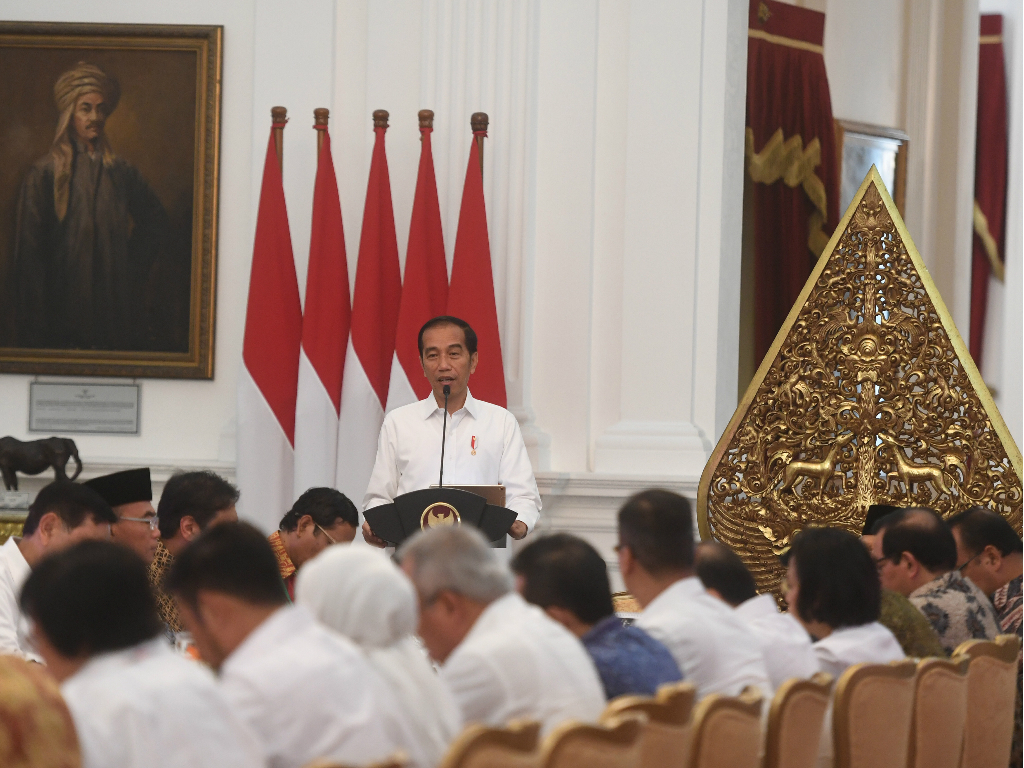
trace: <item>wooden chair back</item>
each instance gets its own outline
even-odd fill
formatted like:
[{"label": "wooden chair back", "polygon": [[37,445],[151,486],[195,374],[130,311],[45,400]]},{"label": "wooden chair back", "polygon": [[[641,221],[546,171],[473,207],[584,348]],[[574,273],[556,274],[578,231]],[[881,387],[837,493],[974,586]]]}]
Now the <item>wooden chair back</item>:
[{"label": "wooden chair back", "polygon": [[765,768],[814,768],[817,762],[822,729],[830,702],[833,679],[831,675],[818,673],[809,679],[794,678],[783,683],[774,695],[769,711],[764,764]]},{"label": "wooden chair back", "polygon": [[961,644],[956,650],[953,659],[968,658],[967,687],[967,708],[964,736],[962,767],[969,768],[1003,767],[1009,764],[1013,733],[1013,725],[1020,647],[1020,640],[1014,635],[1000,635],[994,642],[973,640]]},{"label": "wooden chair back", "polygon": [[541,749],[540,768],[641,768],[641,758],[642,736],[645,718],[641,715],[633,714],[607,720],[604,724],[585,724],[571,721],[555,728],[546,738]]},{"label": "wooden chair back", "polygon": [[915,688],[916,666],[915,661],[906,659],[888,664],[859,664],[851,666],[838,679],[834,696],[833,728],[834,768],[905,768],[908,754]]},{"label": "wooden chair back", "polygon": [[643,714],[646,718],[642,737],[641,756],[641,766],[659,768],[688,768],[690,755],[692,730],[691,725],[691,714],[696,693],[695,685],[687,683],[673,683],[660,687],[655,697],[633,696],[621,696],[609,702],[601,718],[603,723],[632,714]]},{"label": "wooden chair back", "polygon": [[479,724],[468,726],[451,744],[439,768],[537,768],[539,757],[537,750],[540,722],[523,720],[510,722],[506,728],[487,727]]},{"label": "wooden chair back", "polygon": [[967,710],[967,680],[968,658],[962,657],[954,661],[936,658],[927,658],[918,662],[908,768],[959,768]]},{"label": "wooden chair back", "polygon": [[761,724],[762,696],[755,690],[749,690],[736,697],[729,697],[716,694],[709,694],[696,705],[693,717],[693,739],[690,762],[691,768],[758,768],[762,743]]}]

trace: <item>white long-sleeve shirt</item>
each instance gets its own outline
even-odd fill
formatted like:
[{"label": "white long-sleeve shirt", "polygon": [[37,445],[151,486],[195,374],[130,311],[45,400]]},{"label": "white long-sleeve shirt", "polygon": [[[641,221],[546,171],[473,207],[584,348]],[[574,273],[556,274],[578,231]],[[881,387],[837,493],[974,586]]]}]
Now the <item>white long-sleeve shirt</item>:
[{"label": "white long-sleeve shirt", "polygon": [[748,685],[757,686],[767,701],[772,695],[773,691],[758,640],[731,607],[706,592],[696,576],[678,580],[657,596],[637,618],[636,624],[668,648],[687,681],[696,684],[698,698],[714,692],[736,697]]},{"label": "white long-sleeve shirt", "polygon": [[0,653],[18,656],[31,661],[42,662],[42,658],[37,655],[28,636],[27,622],[20,611],[19,598],[22,587],[30,574],[31,569],[20,550],[15,537],[10,537],[0,548]]},{"label": "white long-sleeve shirt", "polygon": [[220,669],[221,689],[237,715],[254,731],[269,768],[300,768],[320,757],[357,766],[385,759],[401,749],[409,756],[414,766],[426,765],[392,695],[360,650],[349,640],[317,623],[306,607],[293,605],[280,608],[254,630],[228,657]]},{"label": "white long-sleeve shirt", "polygon": [[897,640],[890,630],[878,622],[871,622],[863,625],[838,628],[826,637],[814,643],[813,647],[818,659],[821,670],[833,676],[836,680],[848,667],[861,663],[882,664],[903,659],[905,655]]},{"label": "white long-sleeve shirt", "polygon": [[748,600],[736,607],[735,612],[748,626],[758,641],[772,685],[777,689],[787,680],[793,678],[808,678],[819,671],[819,663],[809,635],[800,623],[790,614],[780,612],[772,594],[762,594]]},{"label": "white long-sleeve shirt", "polygon": [[[531,531],[538,522],[541,502],[534,475],[518,423],[513,415],[504,408],[474,399],[468,391],[465,406],[448,417],[445,445],[444,485],[503,485],[506,490],[506,507],[516,512]],[[386,415],[380,433],[375,463],[363,502],[363,510],[393,502],[394,498],[405,493],[428,488],[439,481],[443,417],[443,412],[431,394],[424,400],[395,409]]]},{"label": "white long-sleeve shirt", "polygon": [[539,608],[529,605],[516,593],[509,593],[490,604],[478,618],[471,629],[442,665],[441,675],[451,690],[466,722],[500,726],[513,719],[538,719],[546,732],[568,719],[595,722],[606,704],[604,692],[597,672],[583,644],[565,628],[545,615]]},{"label": "white long-sleeve shirt", "polygon": [[258,768],[264,765],[254,737],[232,712],[207,667],[176,655],[161,637],[127,649],[96,656],[62,684],[61,691],[71,713],[82,750],[83,768]]}]

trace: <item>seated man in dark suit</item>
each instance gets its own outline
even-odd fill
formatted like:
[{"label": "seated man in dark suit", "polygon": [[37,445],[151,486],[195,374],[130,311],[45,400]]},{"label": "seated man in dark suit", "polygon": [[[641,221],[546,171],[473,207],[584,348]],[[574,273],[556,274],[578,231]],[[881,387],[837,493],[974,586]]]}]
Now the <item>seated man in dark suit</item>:
[{"label": "seated man in dark suit", "polygon": [[653,695],[660,685],[680,680],[682,676],[670,652],[659,642],[638,627],[625,624],[614,612],[606,564],[597,551],[585,541],[569,534],[553,534],[539,539],[523,548],[512,561],[517,588],[526,600],[544,609],[549,616],[565,626],[582,641],[597,668],[608,700],[626,694]]}]

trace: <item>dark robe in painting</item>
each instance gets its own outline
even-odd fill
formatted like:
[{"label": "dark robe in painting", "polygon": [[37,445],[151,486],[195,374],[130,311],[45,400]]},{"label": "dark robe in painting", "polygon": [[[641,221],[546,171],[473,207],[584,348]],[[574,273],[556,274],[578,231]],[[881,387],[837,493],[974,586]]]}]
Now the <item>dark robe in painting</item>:
[{"label": "dark robe in painting", "polygon": [[49,155],[36,162],[26,174],[18,201],[14,261],[17,346],[29,348],[119,350],[153,349],[158,334],[158,307],[153,305],[148,284],[155,264],[166,246],[169,228],[167,214],[158,197],[133,165],[116,155],[105,165],[101,151],[91,155],[76,145],[72,167],[67,214],[59,221],[54,206],[54,159]]}]

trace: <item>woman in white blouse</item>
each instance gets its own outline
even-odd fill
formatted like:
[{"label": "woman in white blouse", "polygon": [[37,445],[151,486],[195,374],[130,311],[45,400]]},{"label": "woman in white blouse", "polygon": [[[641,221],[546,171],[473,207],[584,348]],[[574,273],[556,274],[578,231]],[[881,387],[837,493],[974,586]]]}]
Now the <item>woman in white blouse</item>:
[{"label": "woman in white blouse", "polygon": [[860,663],[885,663],[903,658],[904,654],[894,635],[878,621],[881,591],[876,567],[863,544],[852,534],[836,528],[812,528],[800,532],[795,538],[788,556],[785,596],[791,612],[814,639],[814,648],[821,670],[837,678],[850,666]]},{"label": "woman in white blouse", "polygon": [[405,576],[382,551],[361,546],[335,546],[327,548],[299,571],[296,584],[296,600],[310,609],[322,623],[347,637],[361,647],[394,694],[418,743],[408,746],[412,763],[420,768],[437,765],[462,727],[461,715],[449,690],[433,669],[425,652],[414,635],[418,620],[418,603],[414,588]]}]

